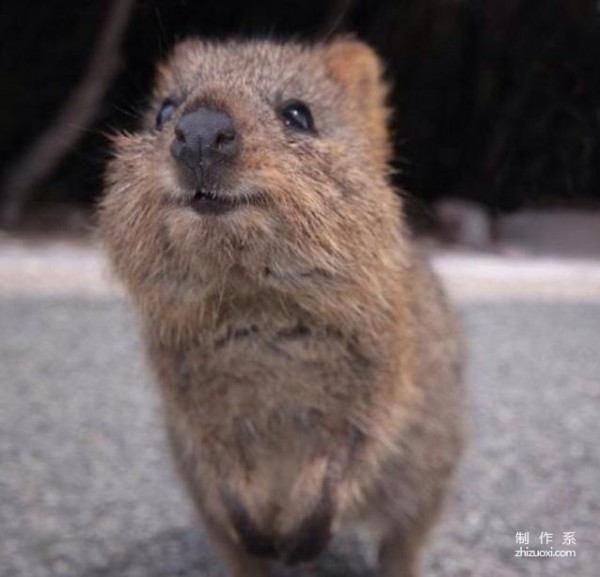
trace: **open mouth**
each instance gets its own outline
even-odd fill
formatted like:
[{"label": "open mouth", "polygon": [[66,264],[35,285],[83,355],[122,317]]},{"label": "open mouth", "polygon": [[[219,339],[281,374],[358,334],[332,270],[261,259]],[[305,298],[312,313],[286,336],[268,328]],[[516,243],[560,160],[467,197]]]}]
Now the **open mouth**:
[{"label": "open mouth", "polygon": [[240,201],[235,199],[219,195],[211,191],[205,190],[200,190],[195,193],[191,200],[191,206],[198,214],[208,214],[217,215],[226,213],[235,209],[240,206]]}]

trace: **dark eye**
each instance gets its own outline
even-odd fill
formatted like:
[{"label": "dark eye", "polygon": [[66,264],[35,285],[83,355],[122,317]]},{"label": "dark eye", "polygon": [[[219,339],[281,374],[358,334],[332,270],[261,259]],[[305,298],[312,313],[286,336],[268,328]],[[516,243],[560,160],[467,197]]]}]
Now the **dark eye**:
[{"label": "dark eye", "polygon": [[160,109],[156,118],[156,128],[160,130],[171,118],[174,112],[178,105],[173,101],[167,98],[163,103]]},{"label": "dark eye", "polygon": [[303,102],[299,100],[291,100],[284,103],[279,109],[279,114],[286,126],[304,132],[315,133],[314,121],[309,107]]}]

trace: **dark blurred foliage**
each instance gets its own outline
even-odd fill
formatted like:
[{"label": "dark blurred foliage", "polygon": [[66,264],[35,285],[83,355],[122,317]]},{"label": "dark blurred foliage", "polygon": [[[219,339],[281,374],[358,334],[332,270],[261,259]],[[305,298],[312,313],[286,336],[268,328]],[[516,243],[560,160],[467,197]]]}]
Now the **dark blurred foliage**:
[{"label": "dark blurred foliage", "polygon": [[[139,0],[125,40],[122,71],[104,99],[95,123],[87,128],[81,141],[40,189],[38,200],[90,200],[98,196],[107,147],[103,132],[111,128],[134,128],[152,80],[154,64],[176,40],[192,34],[215,38],[233,35],[287,38],[321,38],[333,29],[352,32],[372,43],[384,58],[392,85],[400,184],[424,204],[442,196],[460,196],[481,202],[494,212],[540,203],[598,203],[600,196],[600,13],[595,1],[587,0],[269,0],[260,2],[241,0]],[[0,171],[4,172],[48,124],[85,69],[94,40],[110,3],[105,1],[46,0],[42,3],[5,1],[0,6],[0,68],[1,80],[0,105]]]},{"label": "dark blurred foliage", "polygon": [[461,2],[428,0],[406,3],[403,11],[393,2],[385,3],[364,34],[376,43],[388,62],[395,84],[394,101],[397,111],[398,156],[407,160],[403,167],[408,189],[426,200],[445,195],[461,196],[482,202],[492,210],[511,210],[523,205],[562,201],[572,203],[583,199],[600,200],[600,13],[595,2],[587,0],[473,0]]}]

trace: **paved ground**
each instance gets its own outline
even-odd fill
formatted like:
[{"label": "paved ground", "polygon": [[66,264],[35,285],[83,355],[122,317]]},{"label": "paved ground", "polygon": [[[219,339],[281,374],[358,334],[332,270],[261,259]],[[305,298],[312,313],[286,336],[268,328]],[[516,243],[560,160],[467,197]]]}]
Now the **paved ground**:
[{"label": "paved ground", "polygon": [[[151,380],[145,369],[134,322],[122,300],[110,292],[80,291],[80,297],[61,291],[43,295],[34,284],[20,296],[9,290],[0,294],[0,577],[88,576],[93,577],[181,577],[222,575],[205,541],[174,475],[163,440],[160,412]],[[487,297],[479,300],[474,290],[461,291],[460,266],[443,257],[439,264],[458,295],[471,350],[469,380],[472,414],[472,441],[455,498],[428,553],[426,575],[433,577],[597,577],[600,565],[600,298],[582,297],[577,290],[560,299],[551,292],[541,301],[530,293],[478,290]],[[333,577],[371,575],[368,552],[343,539],[317,566],[292,574]],[[539,532],[554,533],[554,549],[575,549],[576,558],[515,558],[515,533],[530,532],[530,550],[539,549]],[[576,545],[562,547],[563,532],[575,531]],[[582,278],[574,276],[564,287],[581,284]]]}]

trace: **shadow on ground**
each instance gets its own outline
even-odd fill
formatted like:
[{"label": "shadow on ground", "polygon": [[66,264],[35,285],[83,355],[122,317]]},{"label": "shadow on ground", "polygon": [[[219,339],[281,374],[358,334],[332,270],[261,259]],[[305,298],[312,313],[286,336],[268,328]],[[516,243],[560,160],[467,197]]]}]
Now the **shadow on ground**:
[{"label": "shadow on ground", "polygon": [[[194,528],[163,531],[146,542],[133,543],[125,550],[103,566],[89,569],[82,572],[85,577],[143,576],[148,577],[225,577],[225,573],[220,563],[211,552],[211,546],[207,545],[201,532]],[[334,550],[326,553],[315,563],[296,568],[289,568],[273,565],[273,577],[290,577],[298,575],[320,577],[376,577],[374,573],[365,560],[349,549],[348,544],[334,544]]]}]

